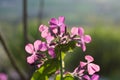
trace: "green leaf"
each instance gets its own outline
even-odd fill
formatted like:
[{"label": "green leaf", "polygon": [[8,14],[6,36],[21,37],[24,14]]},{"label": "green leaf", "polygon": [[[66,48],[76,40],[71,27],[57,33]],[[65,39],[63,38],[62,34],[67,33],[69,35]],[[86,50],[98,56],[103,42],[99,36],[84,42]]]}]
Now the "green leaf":
[{"label": "green leaf", "polygon": [[[64,80],[80,80],[78,78],[74,77],[70,74],[68,72],[68,75],[67,73],[63,79]],[[59,73],[58,76],[57,74],[54,80],[61,80],[61,77]]]},{"label": "green leaf", "polygon": [[38,71],[36,71],[33,75],[31,79],[32,80],[48,80],[48,76],[44,74],[42,74]]},{"label": "green leaf", "polygon": [[59,61],[56,57],[55,59],[50,59],[44,63],[44,66],[45,68],[43,72],[44,73],[50,76],[51,75],[54,73],[55,73],[55,71],[59,69]]},{"label": "green leaf", "polygon": [[52,75],[54,72],[55,74],[55,71],[59,69],[59,63],[58,59],[50,59],[46,61],[39,69],[35,71],[31,79],[32,80],[48,80],[48,77]]},{"label": "green leaf", "polygon": [[55,80],[60,80],[60,74],[58,74],[57,76],[56,74]]},{"label": "green leaf", "polygon": [[71,76],[67,76],[63,78],[65,79],[63,80],[76,80]]}]

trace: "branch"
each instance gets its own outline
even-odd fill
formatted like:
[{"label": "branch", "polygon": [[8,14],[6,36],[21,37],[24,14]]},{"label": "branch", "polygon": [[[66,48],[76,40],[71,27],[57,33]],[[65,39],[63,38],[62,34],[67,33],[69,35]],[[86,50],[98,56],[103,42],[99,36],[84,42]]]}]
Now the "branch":
[{"label": "branch", "polygon": [[0,34],[0,40],[7,55],[14,69],[17,71],[20,76],[21,80],[26,80],[25,76],[23,74],[18,67],[13,57],[8,49],[4,39],[1,33]]}]

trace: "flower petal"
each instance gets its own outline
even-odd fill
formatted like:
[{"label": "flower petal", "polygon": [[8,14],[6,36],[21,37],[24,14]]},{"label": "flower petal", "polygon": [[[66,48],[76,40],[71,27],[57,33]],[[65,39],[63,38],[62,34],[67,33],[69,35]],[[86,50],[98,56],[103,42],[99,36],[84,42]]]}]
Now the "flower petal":
[{"label": "flower petal", "polygon": [[44,63],[44,61],[40,61],[40,62],[37,66],[39,69]]},{"label": "flower petal", "polygon": [[89,35],[85,35],[84,38],[84,42],[89,43],[91,42],[91,36]]},{"label": "flower petal", "polygon": [[84,71],[86,70],[81,70],[78,72],[79,76],[80,76],[84,75]]},{"label": "flower petal", "polygon": [[49,22],[50,25],[57,25],[58,24],[58,20],[55,18],[51,18]]},{"label": "flower petal", "polygon": [[33,64],[37,59],[37,55],[34,54],[32,55],[28,57],[27,56],[27,61],[29,64]]},{"label": "flower petal", "polygon": [[81,47],[83,51],[86,51],[86,46],[84,41],[81,37]]},{"label": "flower petal", "polygon": [[40,25],[39,27],[39,31],[42,32],[47,29],[49,28],[45,25]]},{"label": "flower petal", "polygon": [[46,38],[47,37],[49,33],[47,29],[45,30],[41,33],[41,37]]},{"label": "flower petal", "polygon": [[84,29],[81,27],[78,28],[78,33],[81,38],[84,34]]},{"label": "flower petal", "polygon": [[34,47],[36,52],[37,51],[41,49],[42,45],[41,43],[43,43],[39,40],[37,40],[34,42]]},{"label": "flower petal", "polygon": [[92,63],[88,64],[91,65],[91,66],[95,71],[96,72],[100,71],[100,69],[99,65]]},{"label": "flower petal", "polygon": [[89,63],[94,61],[94,58],[92,56],[88,55],[86,55],[85,58],[87,61]]},{"label": "flower petal", "polygon": [[58,26],[62,26],[60,25],[64,24],[65,18],[64,16],[60,16],[58,19],[59,23]]},{"label": "flower petal", "polygon": [[95,74],[91,77],[91,80],[99,80],[99,75]]},{"label": "flower petal", "polygon": [[60,33],[65,33],[66,31],[66,25],[62,25],[61,27],[60,25]]},{"label": "flower petal", "polygon": [[88,64],[86,62],[82,62],[81,60],[80,65],[81,69],[82,68]]},{"label": "flower petal", "polygon": [[79,69],[78,71],[78,67],[76,67],[73,72],[73,74],[74,74],[78,73]]},{"label": "flower petal", "polygon": [[95,72],[95,71],[92,67],[92,65],[88,64],[87,68],[88,70],[89,75],[93,75]]},{"label": "flower petal", "polygon": [[83,78],[86,80],[91,80],[89,76],[88,75],[84,75]]},{"label": "flower petal", "polygon": [[42,45],[40,51],[46,51],[47,49],[47,44],[44,42],[42,42]]},{"label": "flower petal", "polygon": [[45,38],[48,44],[50,44],[53,39],[54,41],[54,37],[49,34],[47,34],[49,35]]},{"label": "flower petal", "polygon": [[72,27],[71,32],[72,35],[78,35],[78,28],[76,27]]},{"label": "flower petal", "polygon": [[88,66],[88,72],[91,76],[92,75],[96,72],[100,71],[100,67],[98,65],[91,63],[89,63]]},{"label": "flower petal", "polygon": [[34,48],[32,44],[31,45],[30,43],[26,45],[25,48],[26,52],[30,53],[31,55],[34,51]]},{"label": "flower petal", "polygon": [[56,56],[53,48],[49,48],[48,50],[48,54],[53,58],[57,57]]}]

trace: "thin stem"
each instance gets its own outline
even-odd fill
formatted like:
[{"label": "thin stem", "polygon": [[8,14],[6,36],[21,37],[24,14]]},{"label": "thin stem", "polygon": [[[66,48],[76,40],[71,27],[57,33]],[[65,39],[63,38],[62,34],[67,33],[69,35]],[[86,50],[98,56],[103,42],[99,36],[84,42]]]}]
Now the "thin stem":
[{"label": "thin stem", "polygon": [[60,70],[61,80],[63,80],[63,71],[62,60],[62,53],[60,51]]},{"label": "thin stem", "polygon": [[28,28],[27,21],[27,0],[23,0],[23,30],[24,36],[23,34],[24,38],[24,44],[25,46],[28,41],[28,35],[27,26]]}]

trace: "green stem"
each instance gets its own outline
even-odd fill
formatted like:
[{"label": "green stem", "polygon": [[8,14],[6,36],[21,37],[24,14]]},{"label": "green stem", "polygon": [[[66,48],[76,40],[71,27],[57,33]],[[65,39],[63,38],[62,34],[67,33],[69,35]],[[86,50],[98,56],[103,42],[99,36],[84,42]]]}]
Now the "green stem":
[{"label": "green stem", "polygon": [[62,60],[62,53],[60,51],[60,70],[61,80],[63,80],[63,71]]}]

